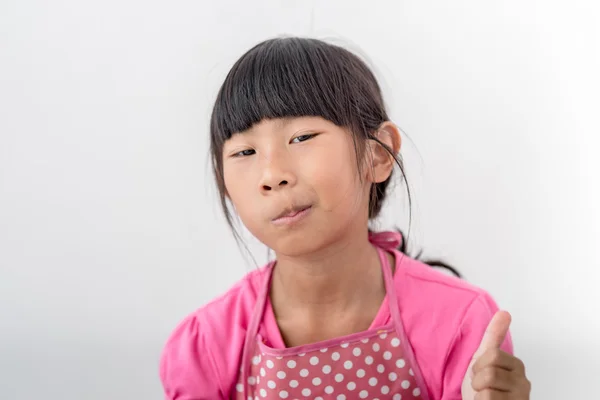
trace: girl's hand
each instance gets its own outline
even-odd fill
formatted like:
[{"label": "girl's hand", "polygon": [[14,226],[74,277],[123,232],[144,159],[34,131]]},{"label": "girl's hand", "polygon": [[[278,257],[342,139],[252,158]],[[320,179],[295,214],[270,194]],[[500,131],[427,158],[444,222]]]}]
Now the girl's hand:
[{"label": "girl's hand", "polygon": [[500,349],[510,326],[511,318],[510,314],[504,311],[498,311],[490,322],[479,347],[475,353],[462,383],[462,400],[528,400],[531,388],[531,384],[526,377],[524,364],[521,360],[505,352]]}]

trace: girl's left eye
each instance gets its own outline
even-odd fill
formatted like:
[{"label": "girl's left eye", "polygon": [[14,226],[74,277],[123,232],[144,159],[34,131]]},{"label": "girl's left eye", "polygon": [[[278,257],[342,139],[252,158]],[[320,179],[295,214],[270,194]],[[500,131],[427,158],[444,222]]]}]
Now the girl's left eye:
[{"label": "girl's left eye", "polygon": [[291,143],[297,143],[306,141],[316,136],[316,134],[305,134],[296,137],[291,140]]}]

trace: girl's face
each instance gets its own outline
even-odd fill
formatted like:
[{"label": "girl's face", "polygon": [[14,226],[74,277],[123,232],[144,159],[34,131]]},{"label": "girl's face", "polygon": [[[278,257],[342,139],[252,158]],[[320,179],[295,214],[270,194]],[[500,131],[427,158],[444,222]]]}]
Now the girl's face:
[{"label": "girl's face", "polygon": [[290,256],[310,253],[318,250],[356,229],[366,229],[368,221],[369,187],[373,181],[364,160],[360,176],[353,139],[351,133],[320,117],[302,117],[298,118],[264,120],[247,131],[232,136],[225,144],[223,150],[223,170],[226,193],[244,224],[255,237],[278,253]]}]

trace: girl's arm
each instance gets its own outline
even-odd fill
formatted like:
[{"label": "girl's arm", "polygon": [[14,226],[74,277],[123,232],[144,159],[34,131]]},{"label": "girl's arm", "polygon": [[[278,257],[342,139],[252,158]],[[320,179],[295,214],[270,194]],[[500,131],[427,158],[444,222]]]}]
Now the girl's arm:
[{"label": "girl's arm", "polygon": [[[462,383],[472,358],[479,346],[490,321],[499,308],[492,298],[486,293],[482,293],[474,300],[466,312],[458,329],[455,333],[454,338],[448,352],[444,366],[442,400],[462,400],[461,389]],[[500,348],[509,354],[513,354],[513,343],[509,332],[506,337]]]}]

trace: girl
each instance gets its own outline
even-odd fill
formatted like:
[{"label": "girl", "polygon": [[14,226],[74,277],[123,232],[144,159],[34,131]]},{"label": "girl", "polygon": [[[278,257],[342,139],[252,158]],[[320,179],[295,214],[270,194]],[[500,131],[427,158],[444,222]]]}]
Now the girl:
[{"label": "girl", "polygon": [[369,220],[378,217],[395,164],[405,180],[400,158],[401,136],[398,128],[388,119],[378,82],[363,61],[346,50],[314,39],[282,38],[263,42],[247,52],[234,64],[218,94],[210,124],[213,167],[223,208],[231,226],[230,205],[250,232],[275,252],[276,260],[249,274],[222,296],[190,315],[176,328],[166,345],[161,359],[160,374],[167,400],[266,399],[478,399],[529,399],[530,386],[521,361],[513,356],[508,328],[510,319],[485,291],[435,270],[396,249],[405,249],[400,233],[369,231]]}]

